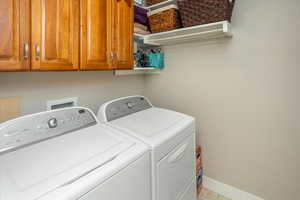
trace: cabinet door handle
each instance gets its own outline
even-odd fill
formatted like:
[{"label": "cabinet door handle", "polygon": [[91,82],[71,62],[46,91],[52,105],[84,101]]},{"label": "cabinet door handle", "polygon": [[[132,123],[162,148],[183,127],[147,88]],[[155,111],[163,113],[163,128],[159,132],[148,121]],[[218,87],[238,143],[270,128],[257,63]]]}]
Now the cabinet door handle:
[{"label": "cabinet door handle", "polygon": [[114,52],[114,59],[116,63],[118,60],[119,54],[116,52]]},{"label": "cabinet door handle", "polygon": [[109,63],[113,62],[113,52],[107,52],[107,59]]},{"label": "cabinet door handle", "polygon": [[29,45],[30,44],[26,43],[24,45],[24,60],[27,60],[29,57]]},{"label": "cabinet door handle", "polygon": [[112,52],[112,63],[115,65],[118,61],[118,54],[116,52]]},{"label": "cabinet door handle", "polygon": [[114,53],[112,52],[110,52],[111,56],[110,54],[111,58],[111,61],[114,62]]},{"label": "cabinet door handle", "polygon": [[36,60],[40,60],[40,56],[41,50],[39,45],[37,43],[35,46],[36,56]]}]

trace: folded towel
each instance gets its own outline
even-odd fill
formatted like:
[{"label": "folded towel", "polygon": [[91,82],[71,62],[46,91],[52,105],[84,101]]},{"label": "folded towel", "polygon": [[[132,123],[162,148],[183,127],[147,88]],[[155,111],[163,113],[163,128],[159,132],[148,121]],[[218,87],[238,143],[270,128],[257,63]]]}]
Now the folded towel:
[{"label": "folded towel", "polygon": [[144,35],[150,34],[150,32],[148,31],[146,31],[136,27],[134,27],[134,33],[136,33]]},{"label": "folded towel", "polygon": [[145,31],[148,31],[148,27],[144,25],[138,23],[134,23],[134,27],[138,28]]},{"label": "folded towel", "polygon": [[150,26],[149,25],[147,14],[148,10],[141,8],[137,6],[135,6],[134,9],[134,22],[136,22],[140,24],[142,24],[146,26]]}]

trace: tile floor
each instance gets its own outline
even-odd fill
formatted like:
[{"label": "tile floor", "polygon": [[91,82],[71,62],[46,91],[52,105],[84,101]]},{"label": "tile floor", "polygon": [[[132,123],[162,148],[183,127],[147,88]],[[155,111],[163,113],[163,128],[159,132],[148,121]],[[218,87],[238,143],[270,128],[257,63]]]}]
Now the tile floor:
[{"label": "tile floor", "polygon": [[225,197],[209,190],[204,188],[200,194],[199,196],[199,200],[232,200],[230,199]]}]

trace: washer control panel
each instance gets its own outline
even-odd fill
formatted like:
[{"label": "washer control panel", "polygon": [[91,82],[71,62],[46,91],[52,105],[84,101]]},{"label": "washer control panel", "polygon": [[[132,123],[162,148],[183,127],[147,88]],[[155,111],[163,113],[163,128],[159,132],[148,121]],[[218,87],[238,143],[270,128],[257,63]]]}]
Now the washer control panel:
[{"label": "washer control panel", "polygon": [[105,109],[105,113],[107,121],[111,121],[128,115],[144,110],[148,109],[152,107],[151,103],[144,97],[140,96],[133,96],[135,97],[130,97],[116,100],[107,105]]},{"label": "washer control panel", "polygon": [[96,124],[97,122],[94,116],[88,109],[82,108],[68,108],[66,109],[56,110],[49,112],[40,113],[28,116],[23,117],[4,123],[0,125],[0,154],[10,151],[39,142],[65,134],[70,133],[77,130],[91,126]]}]

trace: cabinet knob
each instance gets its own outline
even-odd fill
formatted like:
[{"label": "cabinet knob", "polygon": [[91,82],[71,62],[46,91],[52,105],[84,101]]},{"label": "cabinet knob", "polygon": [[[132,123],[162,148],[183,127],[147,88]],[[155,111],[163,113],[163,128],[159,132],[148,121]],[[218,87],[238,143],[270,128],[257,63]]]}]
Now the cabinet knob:
[{"label": "cabinet knob", "polygon": [[29,57],[29,45],[30,44],[26,43],[24,45],[24,60],[27,60]]},{"label": "cabinet knob", "polygon": [[38,44],[35,45],[36,56],[36,60],[40,60],[40,54],[41,52],[40,45]]},{"label": "cabinet knob", "polygon": [[119,54],[116,52],[114,52],[114,59],[116,63],[119,58]]},{"label": "cabinet knob", "polygon": [[117,52],[113,52],[113,64],[116,65],[117,65],[118,61],[118,58],[119,56]]},{"label": "cabinet knob", "polygon": [[107,58],[108,62],[112,63],[114,58],[113,52],[107,52]]}]

